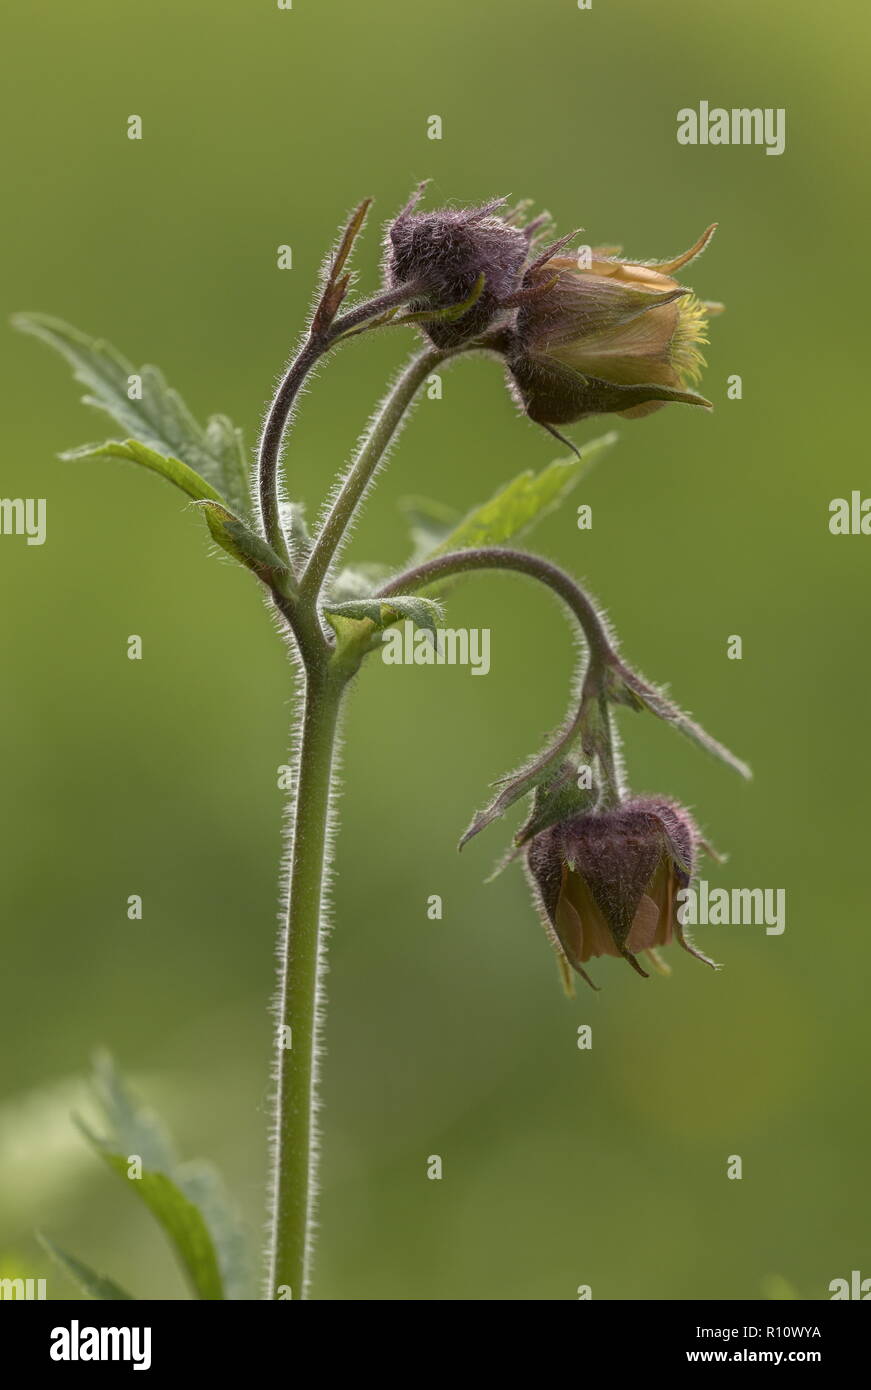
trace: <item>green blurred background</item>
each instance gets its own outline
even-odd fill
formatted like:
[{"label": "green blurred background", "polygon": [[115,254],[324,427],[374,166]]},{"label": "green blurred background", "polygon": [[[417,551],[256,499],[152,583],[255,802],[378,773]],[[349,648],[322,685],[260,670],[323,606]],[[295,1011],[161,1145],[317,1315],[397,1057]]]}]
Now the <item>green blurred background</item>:
[{"label": "green blurred background", "polygon": [[[699,928],[697,941],[727,967],[717,975],[680,953],[670,979],[640,980],[616,960],[598,963],[600,992],[566,1001],[519,869],[482,884],[512,829],[504,822],[457,855],[455,841],[491,781],[537,747],[565,710],[573,647],[559,610],[525,582],[480,576],[455,592],[451,622],[492,628],[492,670],[367,667],[347,713],[324,1090],[324,1161],[316,1296],[340,1299],[572,1299],[583,1282],[601,1299],[760,1298],[778,1277],[801,1297],[827,1298],[830,1279],[871,1269],[868,1211],[866,823],[856,801],[867,780],[867,539],[829,536],[828,501],[864,487],[865,320],[858,301],[867,210],[863,91],[868,15],[863,5],[717,3],[483,0],[414,7],[396,0],[297,0],[288,13],[268,1],[30,3],[5,18],[5,308],[51,312],[162,368],[198,416],[226,410],[253,441],[273,383],[300,330],[320,260],[350,205],[373,193],[377,211],[357,261],[364,290],[378,285],[378,228],[425,175],[435,201],[530,196],[570,227],[644,258],[676,254],[715,219],[721,231],[687,280],[729,309],[714,325],[704,388],[715,414],[672,408],[620,427],[620,440],[569,506],[543,523],[532,545],[584,578],[609,611],[627,655],[755,766],[749,787],[652,719],[622,718],[632,786],[684,799],[731,861],[704,871],[712,884],[787,888],[787,931],[778,939],[757,927]],[[293,693],[282,648],[249,577],[210,555],[201,520],[158,480],[119,465],[62,465],[58,450],[110,434],[45,347],[4,329],[3,495],[48,498],[48,543],[3,537],[1,741],[3,869],[0,1254],[2,1273],[45,1274],[34,1226],[145,1297],[185,1296],[161,1237],[123,1187],[88,1154],[69,1121],[92,1049],[104,1044],[172,1125],[183,1151],[221,1165],[257,1242],[262,1216],[280,817]],[[494,363],[467,361],[447,374],[442,402],[422,402],[355,534],[351,556],[400,564],[408,553],[397,500],[421,492],[465,509],[515,473],[556,456],[549,438],[516,416]],[[410,342],[395,333],[351,345],[323,371],[305,401],[289,463],[289,490],[315,510]],[[675,112],[698,103],[787,108],[787,151],[677,146]],[[593,531],[575,529],[574,500],[593,505]],[[126,920],[129,893],[144,896],[144,921]],[[444,1181],[426,1180],[427,1155],[443,1156]],[[728,374],[743,375],[744,400],[726,400]],[[593,1024],[593,1051],[576,1049],[578,1024]],[[293,271],[275,268],[278,244],[293,245]],[[143,636],[144,660],[126,660],[128,634]],[[726,660],[728,635],[744,637],[744,660]],[[429,894],[443,895],[444,920],[427,920]],[[142,142],[125,138],[130,113],[144,119]],[[743,1181],[725,1177],[730,1154],[743,1156]],[[443,117],[443,140],[426,139],[428,115]],[[72,1292],[52,1273],[50,1297]]]}]

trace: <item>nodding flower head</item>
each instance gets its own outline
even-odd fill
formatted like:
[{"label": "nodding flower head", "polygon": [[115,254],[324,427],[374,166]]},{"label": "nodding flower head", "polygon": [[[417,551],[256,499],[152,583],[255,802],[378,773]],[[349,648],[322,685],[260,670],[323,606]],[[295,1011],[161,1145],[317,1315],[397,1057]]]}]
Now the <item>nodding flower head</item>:
[{"label": "nodding flower head", "polygon": [[600,248],[577,258],[560,254],[537,262],[527,271],[507,358],[514,393],[530,418],[546,427],[570,424],[595,414],[613,413],[639,419],[671,401],[711,407],[709,402],[692,390],[705,363],[700,348],[706,341],[707,316],[722,306],[704,303],[674,279],[672,274],[704,251],[713,234],[716,223],[684,254],[664,263],[638,263],[619,259],[612,248]]},{"label": "nodding flower head", "polygon": [[451,348],[480,335],[509,303],[519,284],[529,251],[531,227],[522,228],[496,211],[506,205],[503,197],[482,206],[463,210],[443,209],[431,212],[414,211],[425,185],[421,185],[407,206],[389,226],[385,240],[387,278],[392,286],[411,283],[420,284],[420,295],[409,305],[413,312],[449,310],[473,297],[482,276],[481,290],[468,310],[457,318],[430,321],[421,327],[437,348]]},{"label": "nodding flower head", "polygon": [[694,869],[699,834],[688,812],[674,802],[653,798],[634,798],[611,810],[579,814],[552,825],[535,836],[527,850],[528,874],[546,929],[560,958],[591,984],[583,967],[591,958],[606,955],[625,958],[641,976],[647,976],[636,956],[645,951],[658,964],[654,948],[670,944],[675,937],[683,948],[712,966],[713,962],[696,950],[685,934],[678,917],[677,892],[689,885]]}]

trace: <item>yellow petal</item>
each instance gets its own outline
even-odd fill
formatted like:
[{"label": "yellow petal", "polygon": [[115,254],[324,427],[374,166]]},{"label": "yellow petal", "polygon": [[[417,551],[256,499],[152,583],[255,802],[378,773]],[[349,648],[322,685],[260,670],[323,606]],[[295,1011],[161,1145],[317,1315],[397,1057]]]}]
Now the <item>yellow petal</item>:
[{"label": "yellow petal", "polygon": [[663,273],[658,266],[631,262],[616,262],[616,269],[617,277],[623,283],[664,290],[677,288],[677,282],[669,276]]},{"label": "yellow petal", "polygon": [[627,950],[632,953],[650,949],[658,941],[658,929],[660,918],[660,909],[651,897],[645,894],[641,899],[636,910],[630,930],[625,943]]},{"label": "yellow petal", "polygon": [[682,383],[671,359],[671,344],[679,323],[679,309],[675,302],[655,306],[623,323],[613,324],[596,333],[588,333],[556,348],[548,344],[550,354],[584,374],[622,385],[650,383],[678,388]]},{"label": "yellow petal", "polygon": [[600,909],[593,898],[585,881],[581,876],[566,870],[563,877],[563,888],[557,905],[556,918],[557,933],[572,964],[584,963],[593,957],[604,955],[617,956],[621,954],[615,943],[612,933]]}]

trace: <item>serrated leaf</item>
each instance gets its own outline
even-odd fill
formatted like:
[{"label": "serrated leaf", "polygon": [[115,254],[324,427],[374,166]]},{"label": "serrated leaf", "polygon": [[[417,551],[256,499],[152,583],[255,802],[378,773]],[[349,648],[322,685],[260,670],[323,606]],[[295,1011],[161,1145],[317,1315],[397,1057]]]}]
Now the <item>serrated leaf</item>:
[{"label": "serrated leaf", "polygon": [[265,584],[271,586],[282,581],[285,585],[289,575],[288,567],[264,540],[249,528],[247,524],[220,502],[205,499],[199,504],[204,513],[211,534],[216,543],[236,560],[249,569]]},{"label": "serrated leaf", "polygon": [[[172,1242],[200,1299],[240,1299],[250,1297],[248,1264],[241,1227],[217,1173],[210,1166],[202,1163],[180,1164],[165,1129],[153,1111],[143,1107],[131,1093],[108,1054],[101,1054],[94,1061],[94,1087],[105,1121],[103,1136],[96,1135],[79,1119],[79,1128],[108,1164],[130,1184],[160,1222]],[[143,1178],[127,1179],[129,1156],[136,1154],[142,1159]]]},{"label": "serrated leaf", "polygon": [[37,1239],[55,1262],[73,1282],[92,1299],[114,1301],[135,1301],[134,1297],[108,1277],[98,1274],[93,1269],[59,1247],[42,1233],[38,1233]]},{"label": "serrated leaf", "polygon": [[[177,459],[188,465],[238,512],[249,511],[248,471],[241,434],[224,415],[211,416],[205,428],[198,424],[177,392],[169,387],[158,368],[147,365],[137,369],[107,342],[87,336],[62,321],[40,314],[19,314],[13,317],[14,326],[41,339],[64,356],[73,367],[75,378],[88,389],[82,400],[112,416],[132,438],[168,459]],[[143,393],[140,400],[128,397],[129,377],[139,376]]]},{"label": "serrated leaf", "polygon": [[61,453],[61,459],[74,462],[108,458],[120,459],[139,464],[159,474],[196,500],[208,499],[223,502],[223,498],[208,482],[181,460],[165,456],[137,440],[129,439],[124,441],[110,441],[97,445],[86,445]]},{"label": "serrated leaf", "polygon": [[142,1158],[144,1166],[169,1173],[177,1167],[178,1159],[168,1132],[155,1111],[141,1104],[128,1087],[109,1053],[102,1051],[93,1056],[90,1083],[104,1120],[106,1138],[98,1142],[109,1144],[130,1154],[136,1153]]},{"label": "serrated leaf", "polygon": [[431,550],[426,558],[453,550],[498,545],[523,533],[562,502],[580,479],[588,473],[600,454],[616,440],[617,434],[612,432],[582,447],[580,457],[554,461],[538,474],[528,470],[503,487],[487,502],[473,509]]}]

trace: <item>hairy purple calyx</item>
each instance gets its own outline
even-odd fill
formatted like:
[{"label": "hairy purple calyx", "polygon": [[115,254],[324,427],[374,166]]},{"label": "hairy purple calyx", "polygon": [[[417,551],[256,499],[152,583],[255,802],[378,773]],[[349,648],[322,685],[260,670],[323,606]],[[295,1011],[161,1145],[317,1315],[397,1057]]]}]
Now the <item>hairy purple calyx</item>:
[{"label": "hairy purple calyx", "polygon": [[444,209],[431,212],[414,211],[422,192],[422,187],[389,227],[385,241],[387,277],[392,287],[414,282],[422,286],[420,295],[409,305],[413,312],[446,311],[469,300],[483,275],[483,287],[471,307],[458,318],[435,320],[420,325],[431,341],[441,349],[450,349],[481,335],[510,306],[521,282],[530,247],[530,227],[521,228],[495,212],[507,202],[504,198],[476,208],[462,210]]}]

